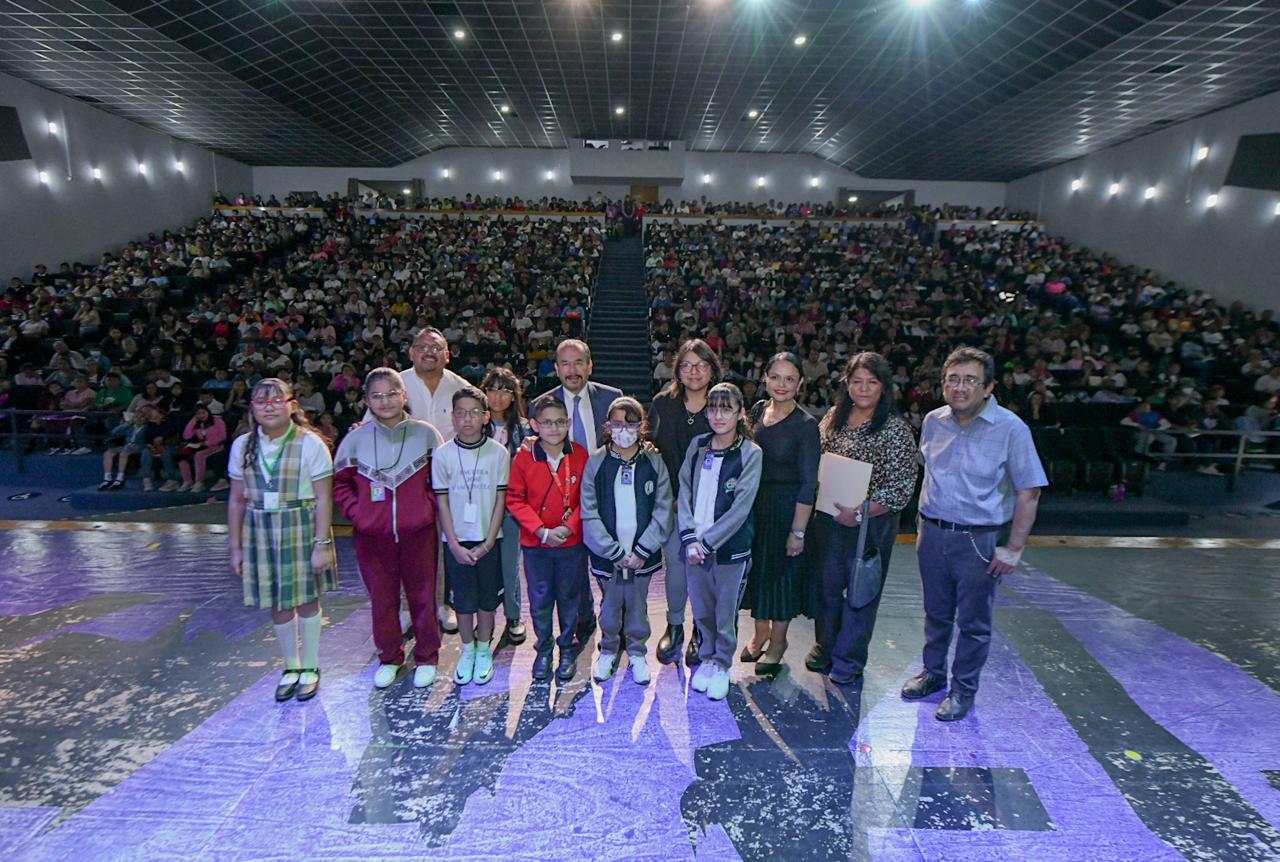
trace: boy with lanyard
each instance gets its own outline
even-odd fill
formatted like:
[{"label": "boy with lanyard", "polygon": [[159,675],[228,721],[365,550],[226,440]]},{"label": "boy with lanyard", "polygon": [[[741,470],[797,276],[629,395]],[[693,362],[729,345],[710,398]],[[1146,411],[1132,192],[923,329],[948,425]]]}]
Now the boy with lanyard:
[{"label": "boy with lanyard", "polygon": [[510,461],[506,448],[485,435],[489,414],[484,394],[468,385],[452,394],[454,437],[438,450],[432,462],[432,480],[439,504],[439,516],[448,550],[444,557],[448,603],[456,611],[462,648],[454,679],[455,684],[464,685],[474,680],[480,686],[493,679],[492,640],[496,610],[503,600],[503,576],[500,553],[494,551],[501,534]]},{"label": "boy with lanyard", "polygon": [[[569,418],[564,402],[548,393],[532,402],[530,420],[538,439],[531,450],[521,449],[512,463],[506,506],[520,526],[527,590],[536,639],[536,655],[532,672],[535,680],[544,681],[550,677],[553,645],[559,645],[559,662],[556,669],[557,680],[568,681],[577,673],[574,639],[578,618],[581,570],[584,564],[580,502],[581,480],[588,456],[584,448],[568,442]],[[553,644],[552,611],[558,616],[560,632]]]}]

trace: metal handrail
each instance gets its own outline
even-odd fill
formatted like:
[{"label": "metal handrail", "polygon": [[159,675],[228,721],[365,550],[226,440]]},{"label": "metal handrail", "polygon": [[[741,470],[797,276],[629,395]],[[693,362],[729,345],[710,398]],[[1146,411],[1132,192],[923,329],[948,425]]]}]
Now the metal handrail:
[{"label": "metal handrail", "polygon": [[[97,419],[119,424],[122,420],[123,413],[114,411],[79,411],[61,410],[54,408],[41,410],[35,409],[0,408],[0,416],[9,419],[4,425],[5,430],[0,433],[0,438],[9,440],[13,450],[19,475],[25,473],[23,440],[46,437],[46,432],[29,430],[29,423],[23,423],[25,430],[19,422],[20,417],[38,417],[59,414],[64,414],[71,418],[88,420]],[[92,440],[104,440],[112,436],[108,433],[86,433],[86,437]]]},{"label": "metal handrail", "polygon": [[1228,457],[1234,459],[1233,469],[1228,475],[1227,491],[1234,490],[1244,467],[1245,461],[1259,461],[1280,460],[1280,452],[1248,452],[1249,437],[1280,438],[1280,430],[1251,431],[1234,429],[1226,430],[1195,430],[1191,431],[1176,429],[1153,430],[1149,429],[1133,429],[1139,433],[1160,434],[1188,437],[1210,436],[1237,437],[1238,441],[1234,453],[1225,451],[1217,453],[1180,452],[1153,454],[1148,451],[1146,456],[1158,461],[1187,460],[1213,460],[1220,461]]}]

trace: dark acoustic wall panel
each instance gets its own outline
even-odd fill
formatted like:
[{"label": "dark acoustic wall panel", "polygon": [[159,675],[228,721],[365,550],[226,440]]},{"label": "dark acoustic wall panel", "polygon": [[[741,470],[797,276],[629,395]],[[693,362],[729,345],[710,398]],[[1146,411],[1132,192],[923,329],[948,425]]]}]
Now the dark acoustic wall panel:
[{"label": "dark acoustic wall panel", "polygon": [[31,155],[25,139],[17,109],[10,106],[0,106],[0,161],[13,161],[30,159]]},{"label": "dark acoustic wall panel", "polygon": [[1274,191],[1280,191],[1280,133],[1241,135],[1225,181],[1226,185]]}]

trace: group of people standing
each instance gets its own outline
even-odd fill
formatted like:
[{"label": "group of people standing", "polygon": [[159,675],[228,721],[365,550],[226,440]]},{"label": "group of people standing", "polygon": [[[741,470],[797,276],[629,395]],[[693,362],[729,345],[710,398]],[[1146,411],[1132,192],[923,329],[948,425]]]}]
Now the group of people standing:
[{"label": "group of people standing", "polygon": [[[814,618],[817,642],[804,664],[842,686],[861,681],[882,588],[868,602],[851,602],[850,565],[861,545],[888,570],[902,510],[910,504],[924,465],[917,538],[926,613],[924,671],[903,686],[904,698],[922,698],[947,687],[947,656],[954,628],[960,633],[940,720],[962,719],[971,707],[989,645],[996,584],[1016,567],[1034,520],[1040,488],[1047,484],[1026,425],[995,402],[992,357],[971,347],[955,350],[943,368],[945,405],[927,416],[919,442],[897,410],[891,366],[880,354],[860,352],[847,363],[832,409],[818,422],[796,404],[804,383],[801,359],[782,351],[764,366],[764,400],[748,406],[706,341],[690,339],[677,352],[674,377],[647,409],[617,389],[592,381],[591,349],[580,340],[564,340],[555,353],[560,386],[532,400],[525,417],[520,380],[506,367],[491,368],[478,389],[448,370],[449,343],[430,327],[412,340],[410,369],[375,368],[365,382],[366,420],[343,439],[332,462],[323,441],[308,427],[287,382],[266,378],[252,392],[250,431],[231,446],[229,540],[232,570],[244,581],[246,603],[270,609],[286,664],[276,698],[308,700],[319,690],[319,596],[337,585],[331,523],[334,506],[351,522],[358,568],[370,594],[379,689],[392,685],[406,664],[400,594],[407,600],[413,636],[414,686],[434,683],[443,627],[456,623],[462,646],[453,682],[485,685],[494,675],[494,649],[524,642],[520,592],[526,588],[535,642],[534,679],[569,681],[598,624],[600,635],[591,675],[600,682],[616,674],[625,652],[634,682],[650,682],[648,584],[659,568],[665,571],[666,626],[655,648],[658,662],[696,667],[689,686],[715,700],[726,697],[738,643],[738,610],[750,609],[754,630],[738,656],[766,677],[781,670],[790,621],[802,615]],[[866,503],[815,515],[820,457],[827,451],[871,465]],[[497,608],[507,622],[495,641]]]}]

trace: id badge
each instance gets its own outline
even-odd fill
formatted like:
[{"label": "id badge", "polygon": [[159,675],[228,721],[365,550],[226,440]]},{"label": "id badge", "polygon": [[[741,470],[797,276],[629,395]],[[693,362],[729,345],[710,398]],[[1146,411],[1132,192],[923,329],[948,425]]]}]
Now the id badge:
[{"label": "id badge", "polygon": [[633,484],[633,467],[627,466],[622,468],[621,473],[621,484],[625,486],[629,486]]},{"label": "id badge", "polygon": [[268,491],[263,493],[263,508],[274,511],[280,509],[280,496],[279,492],[274,492]]},{"label": "id badge", "polygon": [[469,502],[464,505],[462,522],[466,524],[473,525],[478,524],[478,504],[473,502]]},{"label": "id badge", "polygon": [[382,502],[386,496],[386,485],[382,482],[372,482],[370,485],[370,496],[371,502]]},{"label": "id badge", "polygon": [[714,456],[709,450],[703,461],[702,469],[708,471],[713,468],[714,460]]}]

